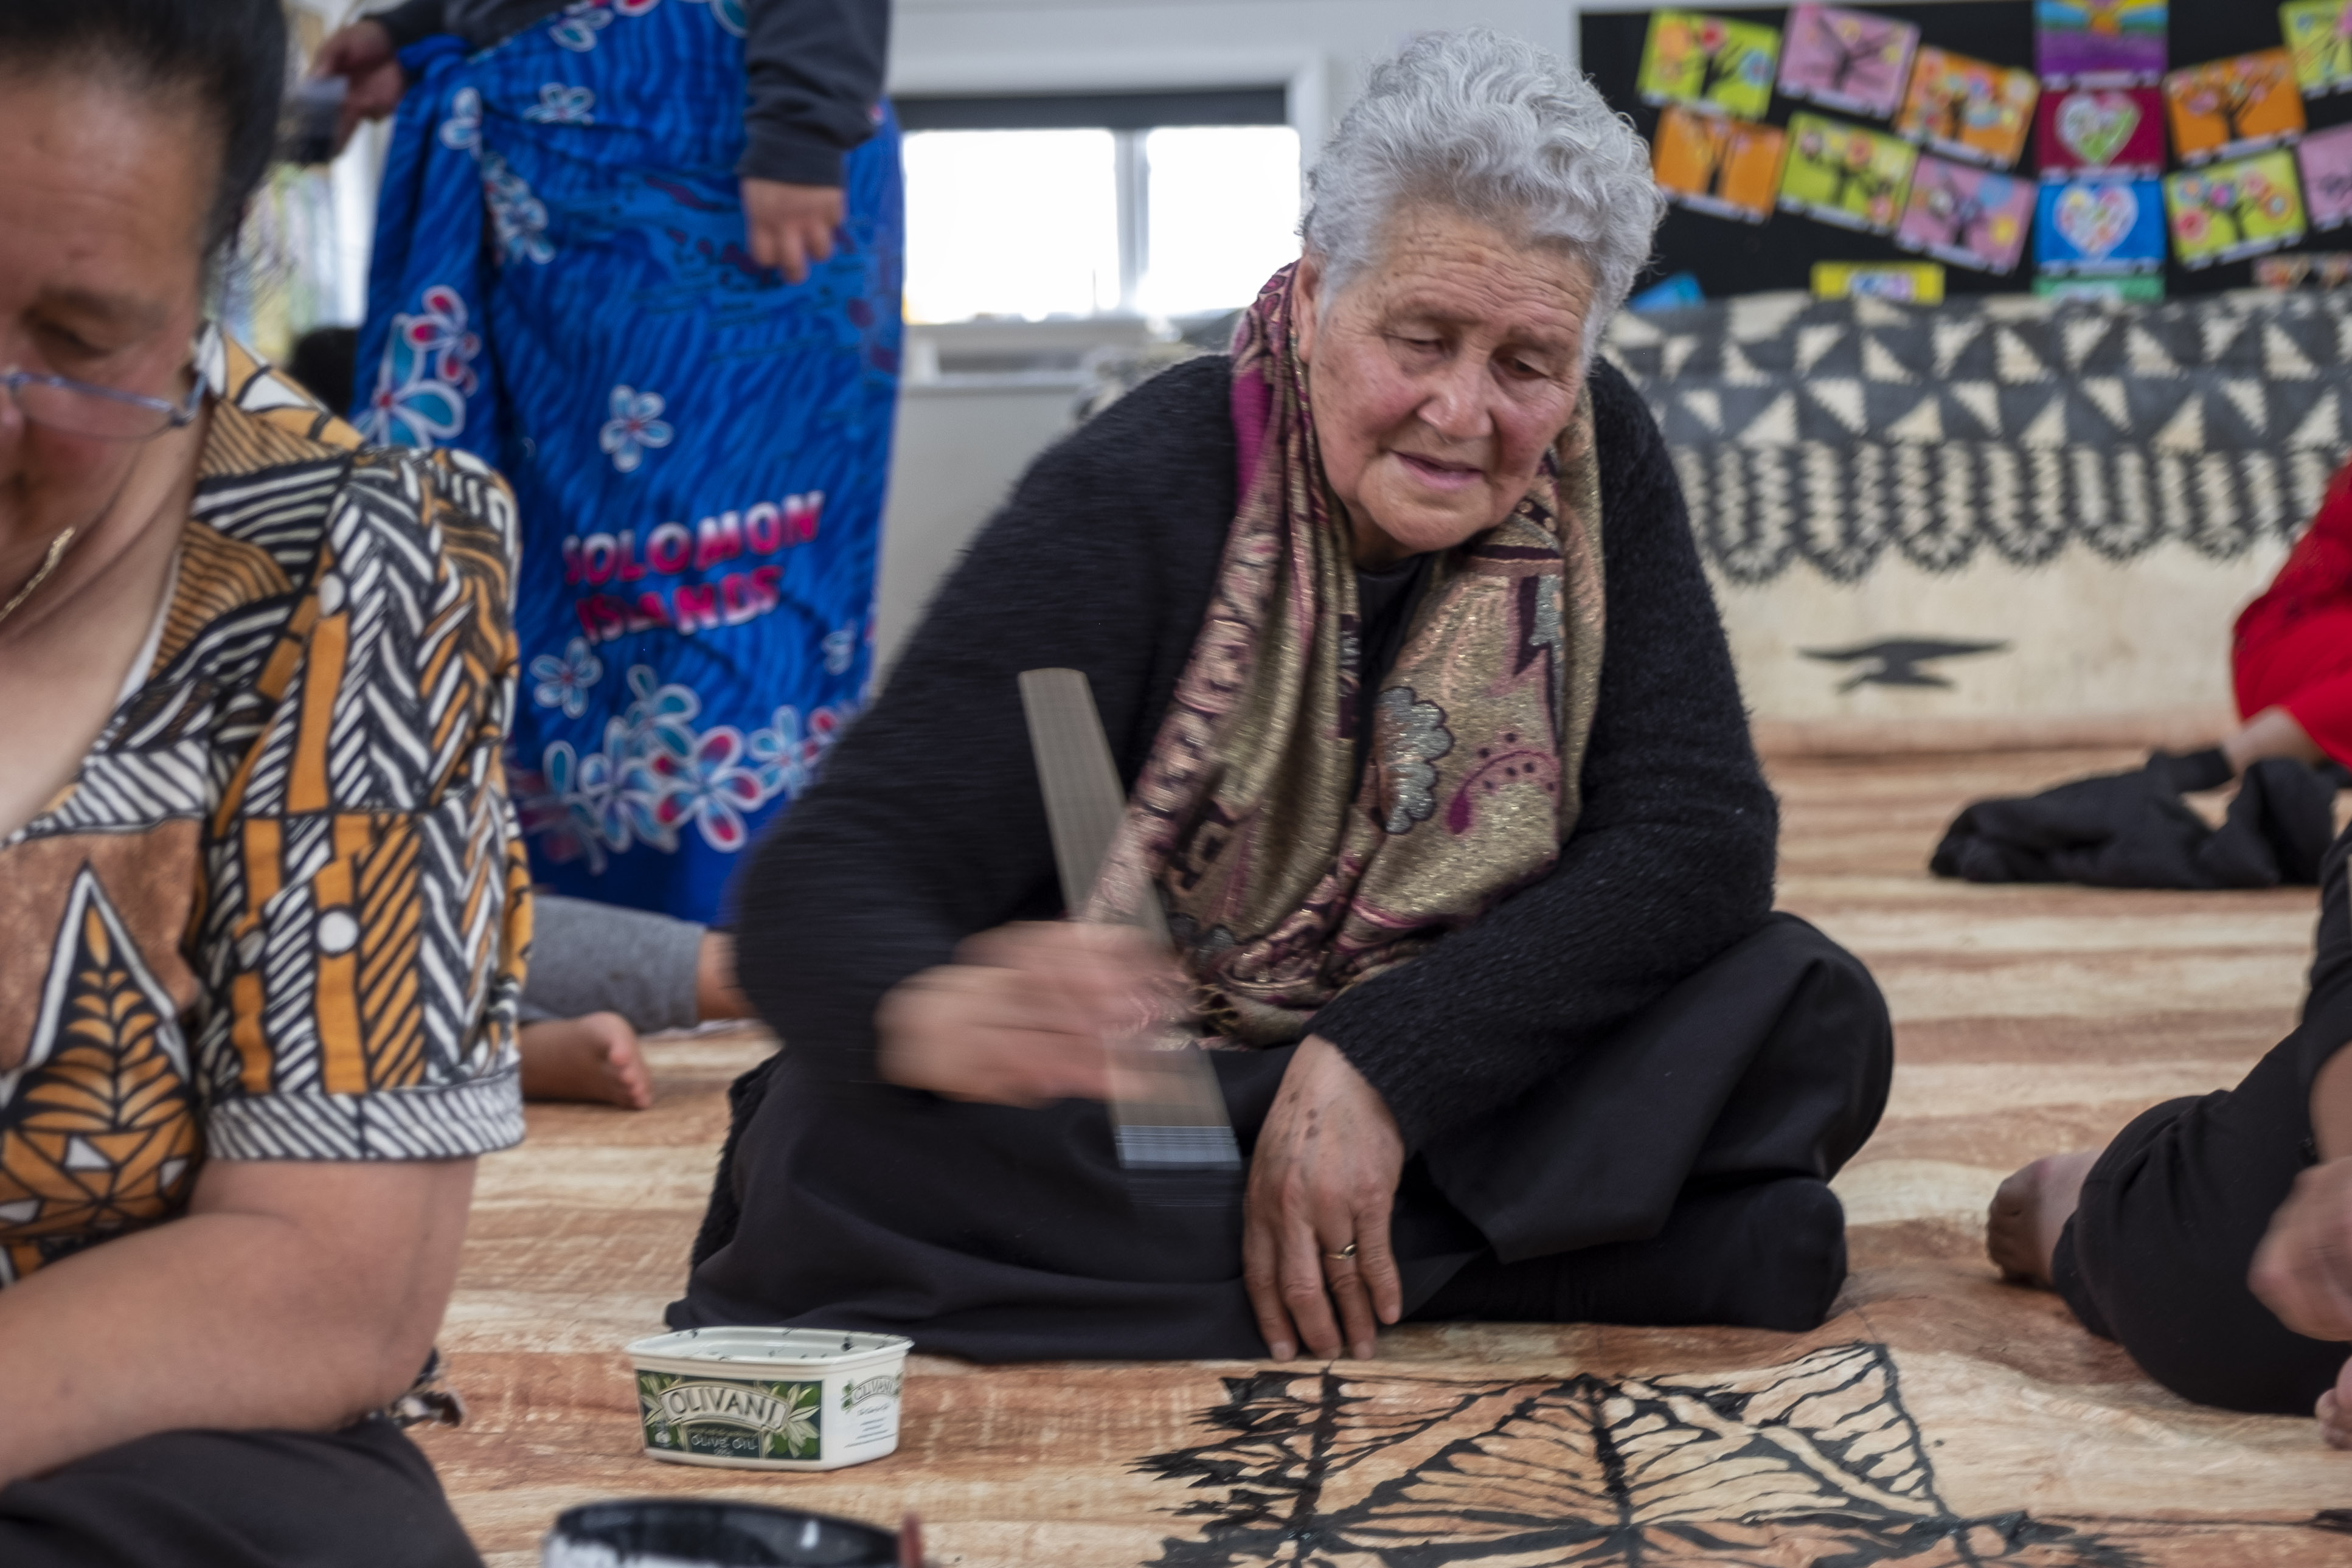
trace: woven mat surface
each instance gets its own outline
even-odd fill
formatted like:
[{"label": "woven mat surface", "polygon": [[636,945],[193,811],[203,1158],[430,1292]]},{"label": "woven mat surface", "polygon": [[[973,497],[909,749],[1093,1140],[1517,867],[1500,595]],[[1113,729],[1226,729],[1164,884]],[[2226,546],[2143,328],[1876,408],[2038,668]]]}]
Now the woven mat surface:
[{"label": "woven mat surface", "polygon": [[910,1363],[903,1446],[894,1458],[830,1474],[773,1476],[671,1466],[643,1459],[623,1342],[651,1331],[678,1288],[724,1122],[724,1085],[769,1048],[757,1037],[710,1037],[653,1045],[660,1103],[648,1113],[533,1106],[526,1145],[484,1162],[463,1274],[442,1342],[472,1419],[423,1439],[493,1568],[521,1568],[556,1510],[593,1498],[660,1493],[734,1496],[883,1521],[919,1509],[938,1563],[981,1568],[1316,1563],[1336,1568],[1675,1564],[1784,1568],[2010,1563],[2093,1568],[2352,1563],[2352,1457],[2324,1449],[2311,1422],[2201,1411],[2155,1388],[2118,1350],[2083,1332],[2054,1298],[2000,1283],[1982,1258],[1981,1214],[2000,1178],[2036,1153],[2100,1142],[2156,1099],[2227,1086],[2287,1029],[2299,998],[2315,902],[2310,893],[2191,894],[1972,888],[1932,881],[1923,865],[1937,831],[1962,802],[2137,762],[2130,752],[2088,752],[1782,762],[1773,769],[1786,813],[1780,900],[1861,953],[1882,980],[1897,1019],[1898,1067],[1885,1124],[1839,1183],[1851,1221],[1853,1274],[1833,1319],[1812,1334],[1503,1326],[1411,1328],[1386,1335],[1376,1363],[1045,1364],[983,1369],[922,1356]]}]

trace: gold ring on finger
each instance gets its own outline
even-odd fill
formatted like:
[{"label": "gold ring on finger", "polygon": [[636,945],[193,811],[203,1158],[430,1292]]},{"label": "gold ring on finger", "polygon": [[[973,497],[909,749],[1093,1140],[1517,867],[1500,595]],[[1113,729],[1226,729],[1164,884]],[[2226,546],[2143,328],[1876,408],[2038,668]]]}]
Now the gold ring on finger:
[{"label": "gold ring on finger", "polygon": [[1358,1255],[1359,1250],[1358,1244],[1351,1241],[1341,1249],[1325,1253],[1326,1259],[1337,1261],[1353,1261]]}]

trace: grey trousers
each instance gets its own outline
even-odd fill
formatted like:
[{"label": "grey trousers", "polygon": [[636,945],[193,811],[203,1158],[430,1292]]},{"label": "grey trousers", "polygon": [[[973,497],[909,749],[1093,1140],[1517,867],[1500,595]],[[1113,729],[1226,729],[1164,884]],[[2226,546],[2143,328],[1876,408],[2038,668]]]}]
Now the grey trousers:
[{"label": "grey trousers", "polygon": [[621,1014],[640,1034],[694,1027],[699,1021],[697,984],[698,961],[705,927],[663,915],[543,893],[534,896],[534,934],[520,1016],[527,1024],[606,1011]]}]

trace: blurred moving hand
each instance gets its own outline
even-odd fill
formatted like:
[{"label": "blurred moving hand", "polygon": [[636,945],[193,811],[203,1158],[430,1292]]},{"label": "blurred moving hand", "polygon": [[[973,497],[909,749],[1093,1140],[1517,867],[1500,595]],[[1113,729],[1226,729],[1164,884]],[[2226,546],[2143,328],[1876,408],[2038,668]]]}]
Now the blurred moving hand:
[{"label": "blurred moving hand", "polygon": [[960,946],[955,963],[924,971],[896,986],[877,1007],[878,1067],[885,1080],[958,1100],[1037,1108],[1065,1098],[1107,1099],[1110,1091],[1110,1047],[1150,1026],[1179,993],[1181,980],[1171,959],[1137,932],[1124,928],[1059,921],[1008,925],[971,937]]},{"label": "blurred moving hand", "polygon": [[339,153],[362,121],[380,120],[395,110],[407,84],[390,32],[379,22],[362,20],[341,29],[324,40],[313,62],[314,77],[341,77],[350,84],[337,132],[336,148]]},{"label": "blurred moving hand", "polygon": [[791,283],[802,282],[814,264],[828,258],[833,252],[835,233],[845,216],[845,195],[839,187],[796,184],[748,177],[741,180],[741,193],[751,254],[762,266],[780,269]]},{"label": "blurred moving hand", "polygon": [[[2253,1292],[2290,1331],[2308,1338],[2331,1342],[2352,1342],[2352,1158],[2337,1157],[2305,1170],[2297,1177],[2287,1201],[2277,1210],[2252,1261],[2248,1281]],[[2348,1362],[2336,1389],[2321,1395],[2316,1413],[2326,1440],[2337,1448],[2352,1448],[2352,1362]]]}]

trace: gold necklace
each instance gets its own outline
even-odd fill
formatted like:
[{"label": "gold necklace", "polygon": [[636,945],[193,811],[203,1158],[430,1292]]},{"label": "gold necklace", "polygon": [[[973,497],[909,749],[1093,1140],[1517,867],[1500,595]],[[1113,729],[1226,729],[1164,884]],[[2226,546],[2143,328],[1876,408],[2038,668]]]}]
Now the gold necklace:
[{"label": "gold necklace", "polygon": [[42,584],[54,572],[62,560],[77,534],[78,529],[68,528],[54,539],[41,565],[19,591],[4,605],[0,605],[0,623],[5,623]]}]

